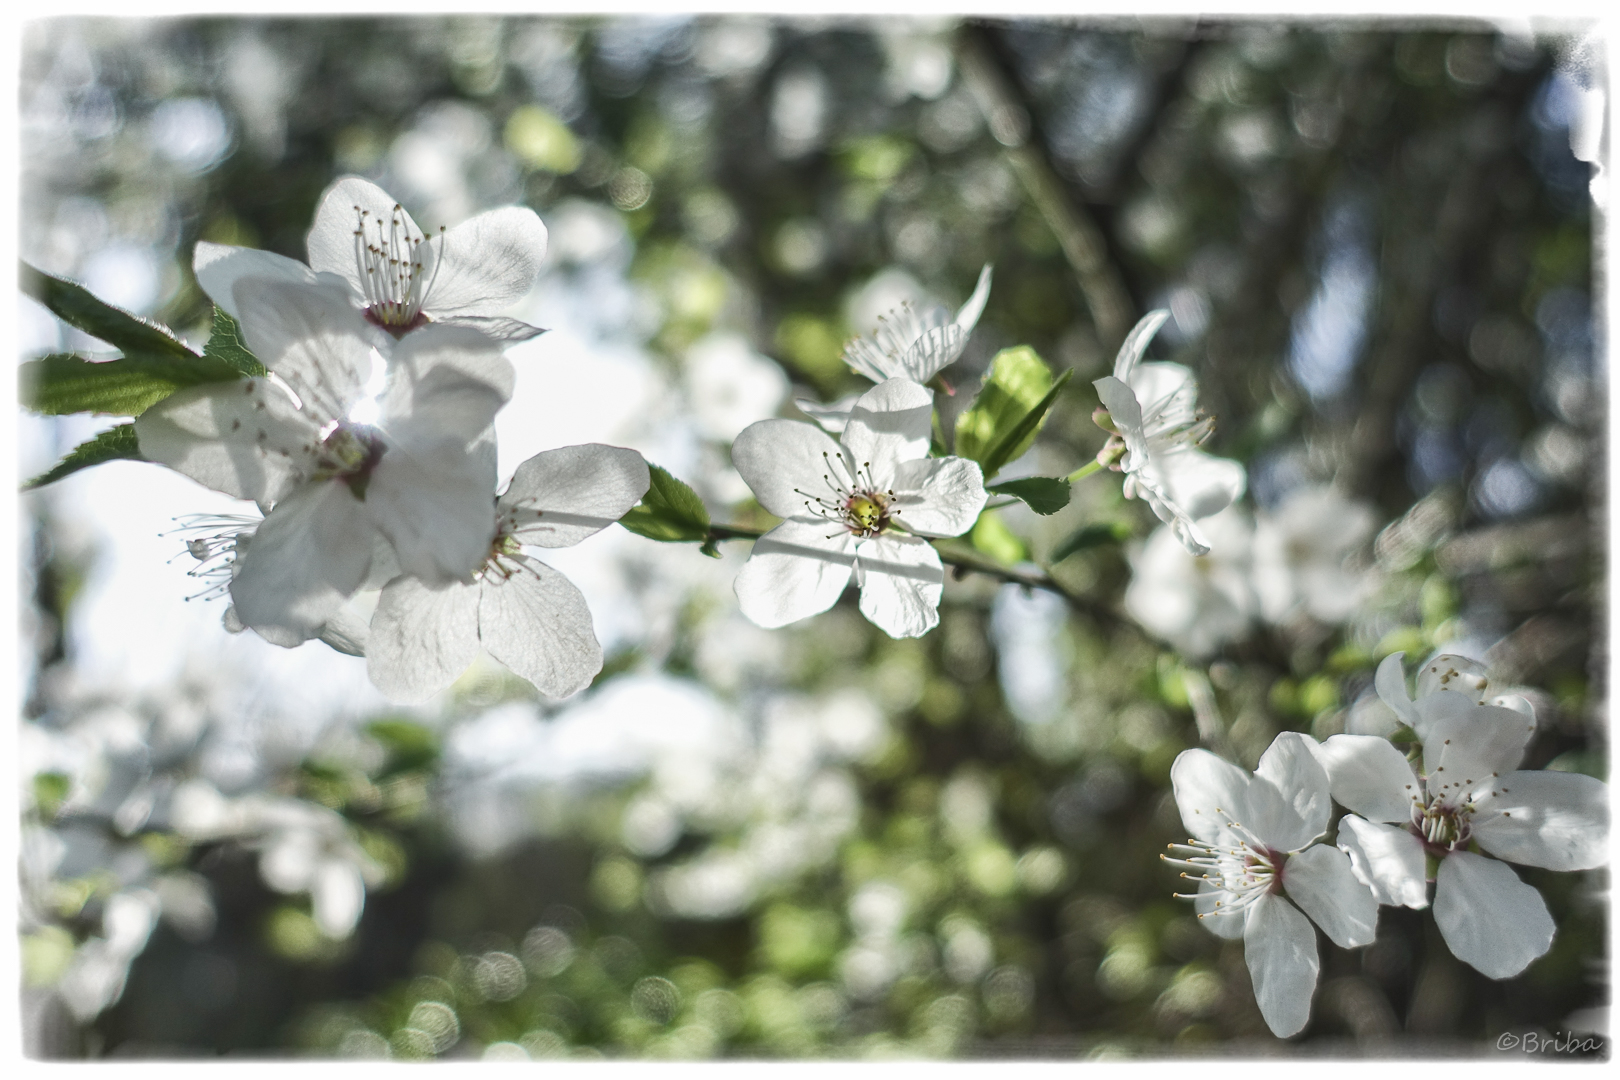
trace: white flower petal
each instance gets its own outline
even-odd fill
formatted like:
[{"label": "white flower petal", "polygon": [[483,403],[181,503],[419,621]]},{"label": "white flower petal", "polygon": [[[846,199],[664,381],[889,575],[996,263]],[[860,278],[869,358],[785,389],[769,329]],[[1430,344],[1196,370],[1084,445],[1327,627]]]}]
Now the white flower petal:
[{"label": "white flower petal", "polygon": [[268,251],[200,241],[195,245],[193,267],[198,284],[212,300],[234,318],[240,319],[234,292],[235,283],[242,278],[257,278],[309,285],[317,282],[317,274],[303,263]]},{"label": "white flower petal", "polygon": [[1225,890],[1206,880],[1201,880],[1194,901],[1194,908],[1201,926],[1225,940],[1239,940],[1243,937],[1247,913],[1241,911],[1230,911],[1217,906],[1221,898],[1231,895]]},{"label": "white flower petal", "polygon": [[932,424],[933,393],[917,383],[901,378],[885,380],[856,401],[841,440],[853,463],[864,473],[869,469],[878,489],[890,486],[897,464],[923,458],[928,454]]},{"label": "white flower petal", "polygon": [[876,383],[898,375],[899,363],[884,352],[883,348],[870,339],[863,337],[857,337],[847,342],[842,358],[855,372],[868,378]]},{"label": "white flower petal", "polygon": [[988,499],[980,466],[971,460],[955,457],[903,461],[896,469],[892,483],[896,496],[892,511],[895,522],[909,531],[923,536],[954,537],[967,532],[974,524]]},{"label": "white flower petal", "polygon": [[1485,794],[1476,798],[1472,833],[1482,849],[1509,862],[1561,871],[1590,869],[1607,864],[1609,840],[1609,790],[1605,783],[1584,774],[1541,770],[1511,772],[1499,778]]},{"label": "white flower petal", "polygon": [[364,388],[371,376],[373,350],[387,341],[386,335],[370,326],[339,292],[317,286],[247,277],[236,282],[234,290],[244,340],[261,362],[289,385],[318,427],[329,421],[347,419],[350,408],[364,396]]},{"label": "white flower petal", "polygon": [[804,517],[809,513],[805,504],[812,498],[835,498],[830,484],[847,483],[850,467],[840,446],[816,425],[797,421],[773,419],[756,422],[740,432],[731,449],[733,463],[762,506],[771,513],[783,518]]},{"label": "white flower petal", "polygon": [[321,641],[338,652],[357,657],[364,657],[369,636],[369,622],[354,610],[352,604],[346,603],[326,622],[318,636]]},{"label": "white flower petal", "polygon": [[367,576],[375,534],[365,512],[342,481],[333,480],[303,486],[280,501],[265,519],[238,560],[230,591],[239,620],[248,627],[278,629],[306,639],[314,638]]},{"label": "white flower petal", "polygon": [[503,569],[515,563],[518,571],[507,577],[487,571],[480,587],[479,635],[489,654],[551,698],[565,698],[587,687],[602,668],[603,653],[593,631],[592,618],[583,595],[563,574],[540,562],[523,556],[502,558]]},{"label": "white flower petal", "polygon": [[345,939],[354,929],[363,911],[365,895],[364,881],[357,866],[347,860],[330,858],[322,861],[311,884],[312,915],[317,927],[330,939]]},{"label": "white flower petal", "polygon": [[516,519],[515,535],[521,543],[550,548],[571,546],[618,520],[646,494],[650,484],[649,468],[640,454],[628,449],[595,443],[544,451],[519,465],[499,503],[500,512]]},{"label": "white flower petal", "polygon": [[388,434],[390,442],[417,448],[451,446],[461,450],[481,437],[491,425],[497,412],[510,398],[516,381],[513,369],[497,345],[472,330],[428,325],[412,332],[391,349],[388,383],[379,401],[379,426]]},{"label": "white flower petal", "polygon": [[920,637],[939,622],[938,608],[943,586],[943,568],[938,554],[930,544],[916,537],[887,534],[863,541],[857,548],[857,563],[861,590],[860,611],[875,625],[894,638]]},{"label": "white flower petal", "polygon": [[1535,719],[1535,712],[1533,704],[1527,699],[1520,695],[1501,695],[1487,700],[1482,703],[1508,709],[1521,713],[1533,722]]},{"label": "white flower petal", "polygon": [[1211,545],[1206,534],[1169,495],[1152,468],[1144,468],[1138,472],[1127,474],[1122,489],[1127,498],[1140,498],[1147,502],[1157,517],[1170,526],[1172,535],[1193,556],[1209,555]]},{"label": "white flower petal", "polygon": [[1127,383],[1153,337],[1171,314],[1167,309],[1158,309],[1148,313],[1137,322],[1123,343],[1116,357],[1112,377]]},{"label": "white flower petal", "polygon": [[1556,927],[1538,891],[1522,882],[1507,864],[1468,852],[1454,851],[1442,859],[1437,876],[1434,906],[1435,921],[1453,954],[1492,979],[1506,979],[1518,974],[1550,948]]},{"label": "white flower petal", "polygon": [[1308,1022],[1319,969],[1319,958],[1314,931],[1309,920],[1286,899],[1268,894],[1254,903],[1247,913],[1244,936],[1245,959],[1250,972],[1257,1004],[1270,1029],[1281,1039],[1301,1032]]},{"label": "white flower petal", "polygon": [[1534,732],[1534,721],[1513,710],[1476,704],[1468,695],[1442,690],[1419,699],[1420,723],[1426,731],[1422,748],[1429,798],[1442,795],[1455,799],[1489,784],[1494,777],[1516,769]]},{"label": "white flower petal", "polygon": [[319,431],[309,417],[295,407],[285,392],[267,379],[257,378],[185,388],[149,408],[133,422],[143,458],[169,467],[213,489],[241,498],[270,504],[282,498],[315,468],[314,451],[319,442]]},{"label": "white flower petal", "polygon": [[1488,687],[1487,669],[1477,661],[1455,654],[1440,654],[1421,667],[1416,676],[1417,696],[1421,698],[1440,690],[1448,690],[1469,696],[1478,703],[1482,703]]},{"label": "white flower petal", "polygon": [[429,242],[435,262],[424,261],[424,271],[430,284],[424,307],[432,317],[494,314],[528,294],[539,275],[547,245],[547,232],[539,217],[529,208],[512,206],[477,215]]},{"label": "white flower petal", "polygon": [[991,289],[992,277],[992,265],[986,264],[982,269],[974,290],[968,299],[956,313],[954,323],[962,330],[964,337],[974,329],[982,315]]},{"label": "white flower petal", "polygon": [[1316,741],[1298,732],[1283,732],[1276,737],[1259,762],[1255,775],[1279,794],[1280,801],[1275,810],[1256,799],[1251,788],[1251,815],[1259,811],[1266,816],[1245,822],[1268,845],[1280,851],[1295,851],[1304,847],[1326,830],[1331,811],[1329,778],[1316,756]]},{"label": "white flower petal", "polygon": [[1193,448],[1185,448],[1155,455],[1154,467],[1171,499],[1190,518],[1198,520],[1213,516],[1240,498],[1246,487],[1246,469],[1236,461],[1215,457]]},{"label": "white flower petal", "polygon": [[[254,628],[254,633],[267,642],[282,648],[296,648],[311,639],[304,633],[267,625]],[[235,620],[240,629],[247,629],[240,624],[240,619]],[[234,616],[234,606],[230,610]]]},{"label": "white flower petal", "polygon": [[1102,404],[1109,414],[1115,428],[1126,443],[1127,454],[1121,461],[1121,468],[1128,473],[1142,468],[1148,460],[1148,452],[1143,429],[1143,420],[1141,406],[1129,385],[1118,377],[1106,376],[1092,382]]},{"label": "white flower petal", "polygon": [[494,316],[456,315],[435,320],[433,325],[471,329],[504,347],[534,338],[548,331],[516,319]]},{"label": "white flower petal", "polygon": [[467,580],[487,559],[495,536],[494,453],[458,450],[453,444],[434,451],[415,451],[405,446],[391,445],[378,462],[365,489],[364,512],[371,522],[388,538],[403,572],[418,577],[431,586]]},{"label": "white flower petal", "polygon": [[371,568],[360,590],[379,590],[384,587],[402,572],[392,545],[382,533],[376,532],[373,549]]},{"label": "white flower petal", "polygon": [[1375,688],[1380,699],[1395,712],[1401,722],[1415,730],[1419,722],[1417,712],[1407,688],[1403,664],[1404,652],[1395,652],[1386,657],[1380,664],[1375,674]]},{"label": "white flower petal", "polygon": [[828,405],[796,397],[793,402],[798,409],[813,420],[826,431],[835,434],[841,433],[847,425],[850,413],[859,395],[850,394]]},{"label": "white flower petal", "polygon": [[1420,909],[1428,906],[1425,853],[1421,841],[1413,834],[1403,829],[1367,821],[1354,815],[1346,815],[1340,822],[1336,845],[1349,856],[1356,877],[1369,886],[1380,904]]},{"label": "white flower petal", "polygon": [[415,578],[401,576],[383,589],[371,624],[366,658],[368,674],[375,687],[391,700],[412,705],[427,700],[453,683],[476,657],[479,643],[479,585],[454,583],[432,590]]},{"label": "white flower petal", "polygon": [[1321,744],[1317,754],[1327,771],[1332,787],[1332,797],[1348,809],[1372,821],[1403,822],[1410,820],[1414,800],[1422,801],[1425,789],[1402,753],[1385,739],[1363,735],[1334,735]]},{"label": "white flower petal", "polygon": [[338,181],[328,188],[319,206],[306,243],[310,266],[316,271],[336,274],[348,282],[356,299],[365,296],[367,290],[362,275],[361,262],[356,250],[356,231],[360,226],[359,211],[366,211],[366,241],[375,243],[377,223],[381,222],[387,236],[391,220],[398,217],[404,230],[413,238],[423,235],[420,228],[392,197],[374,184],[357,177],[348,177]]},{"label": "white flower petal", "polygon": [[[841,527],[829,523],[788,520],[756,540],[751,556],[736,578],[734,588],[743,614],[757,625],[767,628],[777,628],[829,609],[839,598],[850,581],[855,561],[855,536]],[[794,424],[802,428],[815,431],[809,424]],[[762,422],[793,424],[787,421]]]},{"label": "white flower petal", "polygon": [[1370,887],[1358,880],[1352,869],[1351,860],[1345,852],[1325,845],[1315,845],[1289,856],[1284,866],[1283,883],[1288,897],[1316,923],[1341,948],[1352,948],[1371,944],[1375,938],[1379,903]]},{"label": "white flower petal", "polygon": [[944,368],[959,358],[966,345],[968,334],[954,323],[929,328],[903,353],[891,375],[924,385]]},{"label": "white flower petal", "polygon": [[1254,781],[1244,770],[1203,749],[1190,749],[1179,754],[1172,765],[1171,776],[1174,795],[1184,826],[1190,836],[1210,844],[1219,841],[1225,831],[1227,823],[1247,813],[1248,789]]},{"label": "white flower petal", "polygon": [[1174,436],[1197,419],[1196,403],[1198,388],[1196,377],[1191,369],[1181,364],[1165,362],[1138,363],[1127,381],[1141,409],[1143,426],[1152,444],[1157,443],[1159,448],[1165,448],[1164,436]]}]

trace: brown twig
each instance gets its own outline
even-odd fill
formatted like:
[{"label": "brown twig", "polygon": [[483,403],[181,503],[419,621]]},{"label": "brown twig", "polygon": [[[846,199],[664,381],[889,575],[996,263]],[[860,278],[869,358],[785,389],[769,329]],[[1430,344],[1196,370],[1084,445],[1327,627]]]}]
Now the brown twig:
[{"label": "brown twig", "polygon": [[1091,216],[1066,195],[1043,150],[1030,139],[1031,119],[980,37],[984,29],[966,23],[956,35],[956,52],[960,70],[996,141],[1005,147],[1008,160],[1036,208],[1051,229],[1075,274],[1101,341],[1110,349],[1122,342],[1135,321],[1135,306],[1108,256],[1106,240]]}]

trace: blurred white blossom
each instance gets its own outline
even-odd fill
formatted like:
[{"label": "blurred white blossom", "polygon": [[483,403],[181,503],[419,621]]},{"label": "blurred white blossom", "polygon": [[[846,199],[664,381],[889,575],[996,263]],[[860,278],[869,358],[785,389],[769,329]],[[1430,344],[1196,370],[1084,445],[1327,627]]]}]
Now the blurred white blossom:
[{"label": "blurred white blossom", "polygon": [[721,442],[729,442],[751,423],[774,416],[788,392],[788,380],[779,365],[754,351],[743,335],[717,331],[697,341],[687,351],[684,371],[687,392],[699,430],[705,437]]},{"label": "blurred white blossom", "polygon": [[1209,555],[1192,555],[1168,525],[1157,529],[1145,544],[1128,552],[1133,576],[1123,598],[1126,611],[1143,627],[1194,660],[1209,658],[1226,643],[1243,638],[1252,627],[1257,605],[1250,574],[1250,544],[1253,529],[1243,509],[1233,506],[1202,523],[1211,542]]},{"label": "blurred white blossom", "polygon": [[1253,546],[1253,578],[1262,616],[1271,623],[1282,623],[1299,611],[1323,623],[1341,623],[1350,617],[1377,585],[1372,569],[1356,565],[1355,558],[1372,537],[1378,523],[1371,506],[1348,499],[1330,484],[1299,488],[1286,496],[1274,512],[1258,511]]}]

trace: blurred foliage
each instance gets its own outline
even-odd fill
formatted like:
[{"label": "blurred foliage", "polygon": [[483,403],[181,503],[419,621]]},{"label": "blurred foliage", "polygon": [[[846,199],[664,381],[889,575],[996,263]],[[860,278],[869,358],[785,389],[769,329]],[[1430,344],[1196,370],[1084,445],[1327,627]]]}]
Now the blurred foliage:
[{"label": "blurred foliage", "polygon": [[[189,938],[160,923],[111,1009],[51,1036],[48,1055],[333,1054],[358,1057],[1103,1056],[1274,1044],[1255,1007],[1240,947],[1202,931],[1157,856],[1181,832],[1167,778],[1177,752],[1206,744],[1251,767],[1279,729],[1332,735],[1369,704],[1373,665],[1389,652],[1481,641],[1499,678],[1531,687],[1541,727],[1526,764],[1604,773],[1603,658],[1592,650],[1603,416],[1592,334],[1588,169],[1568,153],[1569,91],[1553,71],[1561,43],[1491,31],[1170,22],[1133,29],[1079,23],[711,19],[56,19],[28,24],[22,66],[25,141],[48,131],[57,149],[24,161],[23,256],[62,275],[113,240],[162,252],[149,314],[174,326],[206,328],[211,310],[188,270],[196,240],[256,245],[299,258],[316,198],[338,174],[400,175],[430,141],[458,178],[433,208],[447,216],[519,201],[542,214],[581,199],[621,219],[636,242],[631,273],[656,312],[650,347],[675,370],[686,347],[719,324],[742,329],[809,396],[830,400],[866,385],[839,362],[852,286],[896,265],[932,293],[959,303],[983,263],[995,264],[995,290],[963,361],[945,375],[958,388],[1023,356],[1042,371],[1007,397],[1025,411],[1053,390],[1057,404],[1021,475],[1063,476],[1092,459],[1107,437],[1089,419],[1120,332],[1099,326],[1100,286],[1072,261],[1074,220],[1089,221],[1129,302],[1175,313],[1156,349],[1193,366],[1218,428],[1209,449],[1244,461],[1262,509],[1302,482],[1331,480],[1378,508],[1380,590],[1342,629],[1300,617],[1225,645],[1210,663],[1179,659],[1117,614],[1133,536],[1146,536],[1152,516],[1101,473],[1049,519],[1013,507],[985,516],[969,541],[992,561],[1045,560],[1064,588],[1101,599],[1051,624],[1063,708],[1035,718],[1009,703],[1007,602],[981,574],[951,582],[939,629],[917,642],[884,639],[849,604],[780,634],[781,662],[757,682],[718,691],[744,709],[777,692],[825,704],[852,690],[880,708],[883,738],[838,758],[796,813],[829,829],[819,848],[761,810],[738,819],[685,814],[664,843],[635,839],[663,779],[569,790],[538,835],[490,855],[460,850],[442,818],[439,734],[407,718],[381,718],[274,777],[277,791],[331,809],[382,875],[351,938],[323,936],[305,897],[268,890],[239,843],[190,843],[154,830],[146,858],[207,878],[218,916],[211,935]],[[1451,958],[1426,912],[1383,908],[1377,944],[1351,953],[1322,942],[1322,978],[1307,1045],[1332,1052],[1481,1052],[1499,1031],[1556,1030],[1606,998],[1604,875],[1528,872],[1560,927],[1553,950],[1515,979],[1496,984]],[[34,666],[44,673],[71,665],[61,638],[85,555],[59,546],[38,503],[32,565]],[[22,946],[29,984],[52,985],[115,885],[91,875],[55,882],[54,911]],[[739,903],[699,915],[670,899],[683,871],[754,855],[774,827],[801,858]],[[229,136],[210,156],[175,139],[149,147],[177,102],[204,102]],[[706,676],[697,611],[658,663],[676,677]],[[41,773],[25,794],[31,824],[64,827],[65,782]],[[958,394],[940,399],[958,449],[982,427]],[[971,50],[1011,96],[997,105],[963,72]],[[1076,216],[1056,219],[1029,192],[1038,172]],[[27,715],[67,725],[41,677]],[[495,682],[455,704],[463,714],[506,697]],[[645,665],[612,658],[597,688]],[[744,798],[747,778],[731,777],[716,794]]]}]

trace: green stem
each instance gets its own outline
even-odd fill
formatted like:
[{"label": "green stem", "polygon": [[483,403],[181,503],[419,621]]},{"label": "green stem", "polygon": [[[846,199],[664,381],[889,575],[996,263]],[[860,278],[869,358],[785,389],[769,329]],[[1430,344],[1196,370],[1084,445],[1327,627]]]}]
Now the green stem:
[{"label": "green stem", "polygon": [[717,525],[711,524],[705,543],[733,539],[757,539],[765,534],[766,530],[752,529],[739,526]]},{"label": "green stem", "polygon": [[1076,470],[1067,476],[1066,480],[1071,483],[1076,482],[1104,468],[1101,462],[1094,460]]}]

